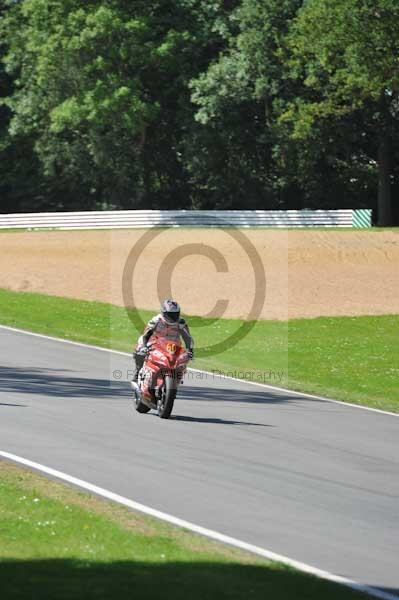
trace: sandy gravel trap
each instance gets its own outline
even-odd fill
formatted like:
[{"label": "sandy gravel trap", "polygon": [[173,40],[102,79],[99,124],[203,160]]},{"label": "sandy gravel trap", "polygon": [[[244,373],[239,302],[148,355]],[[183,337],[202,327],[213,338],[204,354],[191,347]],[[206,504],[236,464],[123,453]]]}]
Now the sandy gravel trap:
[{"label": "sandy gravel trap", "polygon": [[[399,313],[399,233],[394,231],[369,232],[355,231],[316,231],[167,229],[160,230],[66,231],[4,233],[0,235],[0,287],[14,290],[33,291],[88,300],[95,300],[123,305],[132,294],[137,307],[158,310],[159,298],[171,294],[179,299],[186,314],[248,318],[257,288],[259,297],[256,303],[256,314],[263,319],[281,319],[305,317],[349,315],[374,315]],[[266,276],[266,294],[261,291],[263,269]]]}]

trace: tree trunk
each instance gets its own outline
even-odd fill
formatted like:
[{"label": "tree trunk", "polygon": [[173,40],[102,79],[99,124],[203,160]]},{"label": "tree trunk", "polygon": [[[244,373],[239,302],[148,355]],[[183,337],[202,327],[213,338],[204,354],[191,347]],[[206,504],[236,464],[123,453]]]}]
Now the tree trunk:
[{"label": "tree trunk", "polygon": [[380,139],[378,151],[379,180],[378,193],[378,226],[389,226],[393,224],[392,205],[391,180],[391,161],[389,136],[385,133]]}]

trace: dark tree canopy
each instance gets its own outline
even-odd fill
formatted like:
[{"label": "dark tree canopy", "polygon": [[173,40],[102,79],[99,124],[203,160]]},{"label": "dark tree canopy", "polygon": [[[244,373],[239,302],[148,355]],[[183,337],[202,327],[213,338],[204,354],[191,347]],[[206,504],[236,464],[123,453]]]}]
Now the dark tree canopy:
[{"label": "dark tree canopy", "polygon": [[399,173],[398,165],[399,5],[396,0],[306,0],[134,0],[0,0],[0,212],[116,208],[312,208],[377,207],[380,225],[390,224],[396,213]]}]

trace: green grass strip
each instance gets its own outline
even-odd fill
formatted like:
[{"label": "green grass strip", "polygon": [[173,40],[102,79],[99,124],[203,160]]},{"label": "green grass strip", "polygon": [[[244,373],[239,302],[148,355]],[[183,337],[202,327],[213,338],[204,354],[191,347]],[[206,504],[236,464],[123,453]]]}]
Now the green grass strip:
[{"label": "green grass strip", "polygon": [[[287,322],[271,321],[258,321],[246,337],[220,354],[207,356],[209,347],[235,333],[243,322],[223,319],[215,322],[197,317],[188,318],[198,349],[194,367],[209,370],[219,370],[224,373],[279,386],[399,413],[399,315],[384,316],[300,319]],[[101,303],[75,300],[38,294],[0,290],[0,323],[45,334],[123,351],[131,351],[139,333],[132,322],[132,315],[123,308]],[[141,320],[146,321],[154,313],[140,310]]]},{"label": "green grass strip", "polygon": [[215,543],[101,500],[86,495],[4,462],[0,462],[0,587],[2,600],[24,600],[28,598],[44,600],[96,600],[123,599],[158,600],[163,597],[178,600],[227,600],[260,599],[286,600],[297,598],[312,600],[359,600],[365,596],[343,587],[308,576],[278,563],[271,563],[257,557]]}]

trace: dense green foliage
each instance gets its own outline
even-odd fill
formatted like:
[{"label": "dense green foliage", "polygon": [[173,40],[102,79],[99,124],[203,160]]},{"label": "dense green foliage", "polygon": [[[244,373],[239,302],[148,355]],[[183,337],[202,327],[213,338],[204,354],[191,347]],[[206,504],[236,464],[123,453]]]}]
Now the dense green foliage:
[{"label": "dense green foliage", "polygon": [[1,212],[42,209],[110,208],[227,208],[378,207],[380,224],[392,222],[399,179],[398,96],[399,5],[396,0],[340,0],[332,3],[327,0],[151,0],[0,0],[1,28],[0,182]]}]

